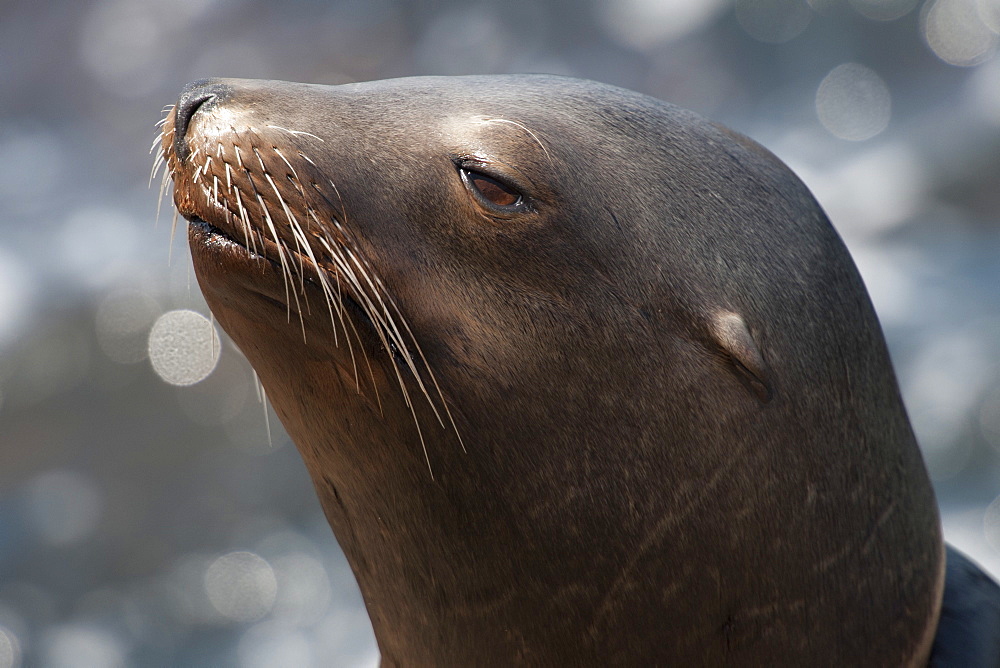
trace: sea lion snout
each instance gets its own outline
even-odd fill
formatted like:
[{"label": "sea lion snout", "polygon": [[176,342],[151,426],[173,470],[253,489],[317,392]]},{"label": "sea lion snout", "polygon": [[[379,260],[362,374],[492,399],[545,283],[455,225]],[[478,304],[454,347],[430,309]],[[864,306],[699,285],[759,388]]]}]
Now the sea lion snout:
[{"label": "sea lion snout", "polygon": [[190,152],[186,139],[187,130],[195,113],[223,98],[230,92],[230,88],[211,79],[201,79],[188,84],[183,90],[177,102],[174,125],[175,129],[173,141],[174,145],[174,150],[179,159],[186,159]]}]

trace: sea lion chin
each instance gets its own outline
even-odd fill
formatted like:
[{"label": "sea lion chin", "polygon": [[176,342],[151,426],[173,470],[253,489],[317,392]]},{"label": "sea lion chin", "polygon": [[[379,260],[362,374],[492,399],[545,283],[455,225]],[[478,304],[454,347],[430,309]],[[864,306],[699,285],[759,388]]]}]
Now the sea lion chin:
[{"label": "sea lion chin", "polygon": [[943,547],[934,496],[903,407],[877,318],[849,254],[809,191],[779,160],[750,140],[670,105],[615,87],[564,78],[526,76],[418,78],[336,86],[211,79],[190,85],[165,121],[162,143],[178,210],[187,220],[197,279],[216,318],[249,359],[309,470],[324,511],[359,581],[385,665],[925,665],[943,597]]}]

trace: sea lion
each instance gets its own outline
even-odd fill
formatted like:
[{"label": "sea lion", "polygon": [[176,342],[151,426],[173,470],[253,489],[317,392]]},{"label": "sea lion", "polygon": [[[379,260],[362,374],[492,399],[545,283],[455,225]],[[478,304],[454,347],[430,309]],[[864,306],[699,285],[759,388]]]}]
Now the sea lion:
[{"label": "sea lion", "polygon": [[218,79],[191,83],[165,121],[161,140],[178,210],[187,220],[196,276],[213,314],[247,356],[307,465],[324,511],[357,576],[385,665],[926,665],[942,603],[944,552],[934,495],[902,403],[878,321],[848,252],[808,189],[772,154],[745,137],[650,97],[593,82],[526,76],[417,78],[335,86]]}]

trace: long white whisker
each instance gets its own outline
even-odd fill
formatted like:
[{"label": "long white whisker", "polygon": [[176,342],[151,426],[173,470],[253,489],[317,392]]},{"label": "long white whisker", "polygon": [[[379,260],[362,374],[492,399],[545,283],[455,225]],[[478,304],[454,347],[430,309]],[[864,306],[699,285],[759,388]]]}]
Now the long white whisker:
[{"label": "long white whisker", "polygon": [[[423,364],[440,400],[447,417],[463,451],[468,452],[443,393],[429,364],[416,338],[392,297],[377,277],[375,279],[386,299],[400,318],[399,319]],[[433,405],[429,395],[427,397],[429,402]]]},{"label": "long white whisker", "polygon": [[487,122],[503,123],[512,125],[522,130],[530,136],[538,145],[541,148],[547,159],[551,164],[552,160],[548,150],[542,142],[527,126],[520,122],[508,119],[498,118],[487,118],[482,121]]},{"label": "long white whisker", "polygon": [[299,272],[302,292],[305,293],[305,289],[304,282],[305,278],[303,265],[301,261],[302,253],[302,244],[309,245],[303,236],[300,244],[299,235],[295,235],[295,228],[298,224],[295,218],[283,198],[280,191],[268,172],[264,171],[264,176],[272,188],[275,193],[292,230],[294,239],[296,244],[296,249],[299,260]]},{"label": "long white whisker", "polygon": [[[372,321],[381,325],[374,328],[387,351],[398,381],[406,405],[411,412],[421,445],[422,450],[432,481],[434,478],[433,469],[429,458],[429,454],[413,401],[407,388],[402,374],[392,354],[387,335],[396,329],[393,322],[390,326],[378,312],[371,298],[366,291],[361,290],[357,293],[364,299],[367,312]],[[403,356],[404,360],[417,381],[425,397],[430,398],[413,364],[411,356],[406,348],[396,343],[397,348]],[[368,284],[372,285],[366,269],[357,260],[348,248],[345,252],[355,265]],[[359,285],[356,275],[353,279],[355,285]],[[436,407],[430,402],[431,407],[437,415]]]},{"label": "long white whisker", "polygon": [[163,200],[166,192],[167,184],[170,180],[170,176],[169,172],[165,171],[162,176],[157,203],[156,216],[154,220],[154,227],[158,227],[158,223],[161,211]]},{"label": "long white whisker", "polygon": [[383,322],[388,327],[394,341],[409,369],[415,378],[420,389],[427,399],[440,424],[444,427],[444,422],[433,401],[430,400],[430,396],[425,386],[421,375],[417,369],[416,365],[395,322],[381,297],[382,290],[378,289],[371,280],[367,272],[362,266],[356,255],[348,250],[347,254],[352,261],[361,271],[375,297],[378,301],[384,315]]},{"label": "long white whisker", "polygon": [[175,207],[171,227],[170,240],[168,248],[168,266],[172,265],[172,252],[179,216],[179,212]]},{"label": "long white whisker", "polygon": [[258,399],[263,408],[265,425],[268,441],[269,448],[273,449],[273,443],[269,417],[267,396],[256,370],[251,367]]},{"label": "long white whisker", "polygon": [[315,139],[321,142],[325,142],[322,138],[308,132],[292,130],[281,126],[273,125],[266,125],[267,128],[275,129],[283,131],[295,136],[307,136]]}]

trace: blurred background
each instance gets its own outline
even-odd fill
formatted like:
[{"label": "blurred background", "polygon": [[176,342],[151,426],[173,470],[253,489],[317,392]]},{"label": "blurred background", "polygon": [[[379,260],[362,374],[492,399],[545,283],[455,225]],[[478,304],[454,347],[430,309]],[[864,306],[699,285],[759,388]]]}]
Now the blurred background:
[{"label": "blurred background", "polygon": [[814,191],[856,257],[883,321],[907,404],[939,494],[948,539],[1000,575],[1000,111],[1000,0],[508,0],[503,2],[372,0],[262,2],[254,0],[7,0],[0,5],[0,666],[374,666],[378,655],[355,583],[321,513],[295,448],[259,401],[250,368],[230,342],[205,346],[212,327],[189,266],[182,227],[172,241],[169,198],[157,218],[159,180],[148,186],[156,122],[186,82],[208,75],[332,83],[420,74],[552,72],[599,80],[649,93],[722,122],[762,142],[792,166]]}]

